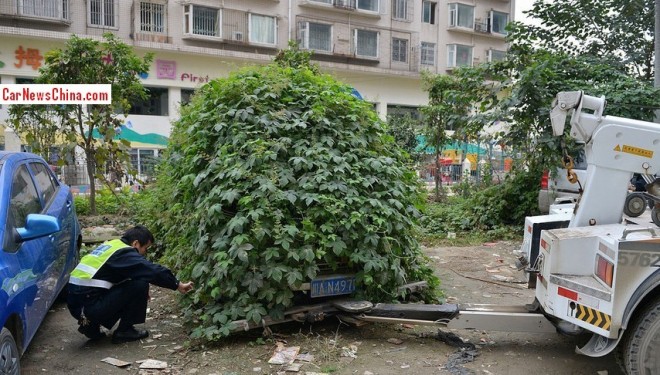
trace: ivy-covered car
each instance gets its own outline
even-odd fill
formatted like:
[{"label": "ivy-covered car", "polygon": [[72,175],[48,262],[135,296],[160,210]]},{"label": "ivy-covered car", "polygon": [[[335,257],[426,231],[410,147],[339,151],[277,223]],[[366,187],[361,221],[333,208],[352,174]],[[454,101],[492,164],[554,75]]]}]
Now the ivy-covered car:
[{"label": "ivy-covered car", "polygon": [[427,263],[416,237],[417,224],[424,204],[424,192],[406,154],[398,147],[369,103],[354,96],[350,87],[306,64],[304,56],[287,51],[280,54],[278,61],[267,66],[247,68],[202,86],[174,126],[167,152],[157,179],[159,204],[154,205],[151,226],[167,248],[165,258],[173,268],[179,269],[181,278],[194,280],[196,287],[182,305],[187,316],[195,325],[192,336],[213,340],[228,335],[238,320],[258,324],[268,319],[281,320],[299,301],[313,303],[327,297],[351,295],[374,302],[391,301],[401,296],[400,286],[415,281],[428,281],[428,296],[432,296],[438,283]]},{"label": "ivy-covered car", "polygon": [[79,225],[69,187],[59,182],[47,163],[37,155],[21,152],[0,152],[0,236],[2,243],[0,254],[0,278],[2,282],[0,293],[0,323],[2,327],[0,335],[0,374],[20,374],[20,357],[26,350],[51,306],[67,284],[70,272],[77,264],[81,238]]}]

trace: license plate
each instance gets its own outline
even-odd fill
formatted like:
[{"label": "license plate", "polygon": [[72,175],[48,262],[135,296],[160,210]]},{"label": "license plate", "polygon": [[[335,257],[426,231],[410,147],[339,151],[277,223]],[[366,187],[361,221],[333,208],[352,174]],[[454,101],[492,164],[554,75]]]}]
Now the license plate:
[{"label": "license plate", "polygon": [[311,280],[310,297],[320,297],[341,295],[350,294],[355,291],[355,276],[332,276]]}]

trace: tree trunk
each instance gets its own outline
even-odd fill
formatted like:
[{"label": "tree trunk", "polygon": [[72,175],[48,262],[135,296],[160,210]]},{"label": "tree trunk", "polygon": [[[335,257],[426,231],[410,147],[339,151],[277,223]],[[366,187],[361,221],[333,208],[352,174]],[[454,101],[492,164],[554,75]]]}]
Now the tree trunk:
[{"label": "tree trunk", "polygon": [[438,165],[438,158],[439,153],[436,147],[435,160],[435,171],[434,175],[435,189],[435,200],[439,202],[440,196],[440,192],[439,194],[440,187],[440,183],[441,179],[439,175],[440,171]]},{"label": "tree trunk", "polygon": [[95,192],[96,188],[95,183],[95,161],[93,153],[93,150],[86,150],[85,152],[88,175],[90,186],[90,194],[89,198],[90,206],[90,215],[96,215]]}]

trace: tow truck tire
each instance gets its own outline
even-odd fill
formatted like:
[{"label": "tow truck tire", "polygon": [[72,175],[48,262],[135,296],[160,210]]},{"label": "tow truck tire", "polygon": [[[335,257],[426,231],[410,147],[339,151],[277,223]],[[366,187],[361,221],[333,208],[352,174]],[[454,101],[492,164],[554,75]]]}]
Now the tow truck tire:
[{"label": "tow truck tire", "polygon": [[654,223],[658,226],[660,226],[660,209],[657,207],[653,207],[652,211],[651,212],[651,218]]},{"label": "tow truck tire", "polygon": [[647,206],[647,202],[643,195],[636,193],[631,193],[626,196],[623,212],[624,210],[624,214],[630,217],[637,217],[644,213]]},{"label": "tow truck tire", "polygon": [[651,375],[660,374],[660,345],[660,297],[656,297],[647,307],[643,309],[632,324],[627,330],[621,346],[624,367],[627,374],[632,375]]},{"label": "tow truck tire", "polygon": [[15,341],[11,333],[8,329],[3,327],[0,333],[0,374],[20,375],[21,371],[20,372],[19,352]]}]

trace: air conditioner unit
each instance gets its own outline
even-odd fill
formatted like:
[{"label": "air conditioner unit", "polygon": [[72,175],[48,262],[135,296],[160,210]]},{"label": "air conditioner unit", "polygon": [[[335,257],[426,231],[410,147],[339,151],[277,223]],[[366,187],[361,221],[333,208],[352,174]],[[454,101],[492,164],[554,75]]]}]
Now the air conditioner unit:
[{"label": "air conditioner unit", "polygon": [[236,31],[232,33],[232,40],[237,41],[241,41],[242,43],[244,37],[243,32],[238,32]]}]

